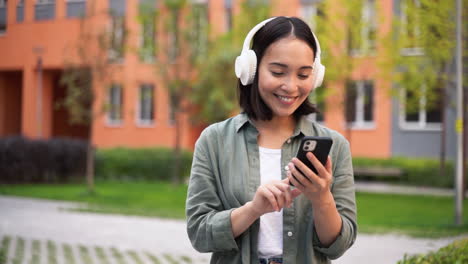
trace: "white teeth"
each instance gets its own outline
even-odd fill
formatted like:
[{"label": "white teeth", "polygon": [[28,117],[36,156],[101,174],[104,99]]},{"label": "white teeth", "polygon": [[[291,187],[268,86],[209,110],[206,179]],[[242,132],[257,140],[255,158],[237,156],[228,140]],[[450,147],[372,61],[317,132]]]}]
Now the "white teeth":
[{"label": "white teeth", "polygon": [[293,98],[291,97],[278,96],[280,95],[276,96],[281,100],[285,102],[289,102],[293,101]]}]

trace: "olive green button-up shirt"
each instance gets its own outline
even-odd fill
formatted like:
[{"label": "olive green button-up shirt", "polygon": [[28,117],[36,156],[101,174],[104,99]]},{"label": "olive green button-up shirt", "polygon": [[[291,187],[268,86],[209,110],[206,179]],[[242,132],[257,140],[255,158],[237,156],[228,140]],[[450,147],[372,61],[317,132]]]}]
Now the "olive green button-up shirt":
[{"label": "olive green button-up shirt", "polygon": [[[257,250],[259,226],[258,220],[237,238],[233,237],[230,213],[252,199],[260,183],[259,147],[257,143],[258,132],[245,113],[212,125],[205,129],[196,143],[186,203],[187,231],[193,247],[200,252],[213,252],[211,263],[259,263]],[[357,231],[355,193],[351,155],[348,142],[341,134],[309,120],[304,116],[299,121],[292,136],[283,145],[281,151],[281,168],[285,167],[295,155],[299,147],[300,139],[304,136],[328,136],[334,140],[330,153],[332,161],[333,182],[331,188],[337,209],[342,219],[342,229],[336,240],[328,247],[324,247],[320,242],[314,227],[314,211],[309,200],[303,194],[297,197],[290,208],[283,208],[283,263],[289,264],[310,263],[330,263],[330,259],[337,259],[354,243]],[[282,178],[286,178],[286,171],[282,169]]]}]

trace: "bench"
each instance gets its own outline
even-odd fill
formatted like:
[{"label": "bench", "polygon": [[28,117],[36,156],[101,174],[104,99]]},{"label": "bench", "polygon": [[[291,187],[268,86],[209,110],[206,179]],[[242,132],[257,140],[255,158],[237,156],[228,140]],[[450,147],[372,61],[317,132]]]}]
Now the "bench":
[{"label": "bench", "polygon": [[379,178],[383,177],[396,178],[400,178],[404,175],[404,171],[400,168],[390,167],[382,167],[376,166],[374,167],[355,167],[354,170],[354,175],[360,177],[374,177]]}]

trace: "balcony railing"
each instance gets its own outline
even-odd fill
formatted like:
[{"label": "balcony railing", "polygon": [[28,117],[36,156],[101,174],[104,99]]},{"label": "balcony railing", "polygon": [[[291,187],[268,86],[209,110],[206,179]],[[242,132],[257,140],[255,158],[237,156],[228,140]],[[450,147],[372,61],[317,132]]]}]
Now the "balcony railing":
[{"label": "balcony railing", "polygon": [[55,18],[55,3],[45,3],[43,4],[36,4],[35,7],[35,20],[39,21],[42,20],[50,20]]}]

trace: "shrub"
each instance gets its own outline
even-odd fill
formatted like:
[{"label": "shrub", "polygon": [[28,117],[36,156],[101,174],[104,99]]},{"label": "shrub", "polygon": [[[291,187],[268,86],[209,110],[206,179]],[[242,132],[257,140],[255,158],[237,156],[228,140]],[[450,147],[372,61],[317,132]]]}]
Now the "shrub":
[{"label": "shrub", "polygon": [[[453,187],[454,181],[454,166],[452,161],[446,161],[445,175],[441,176],[439,174],[440,169],[438,160],[433,159],[413,158],[395,157],[387,159],[367,158],[353,158],[353,167],[371,167],[375,166],[384,167],[392,167],[401,168],[404,173],[403,177],[397,178],[388,178],[384,179],[379,177],[365,179],[375,179],[396,182],[404,184],[424,186],[428,186],[449,188]],[[357,180],[361,177],[359,175],[355,175]]]},{"label": "shrub", "polygon": [[442,248],[435,252],[431,252],[425,255],[404,256],[403,260],[398,261],[398,264],[457,264],[468,263],[468,239],[465,238],[454,242],[445,247]]},{"label": "shrub", "polygon": [[51,182],[66,182],[73,178],[78,178],[83,176],[85,167],[87,142],[82,140],[61,138],[57,138],[46,140],[33,140],[22,137],[10,137],[0,140],[0,182],[7,183]]},{"label": "shrub", "polygon": [[[97,151],[96,156],[96,175],[97,179],[119,179],[142,180],[159,180],[166,181],[171,180],[173,159],[173,150],[166,148],[143,148],[139,149],[119,148],[103,149]],[[192,153],[187,151],[183,151],[181,161],[181,170],[180,180],[189,176],[192,159]]]}]

